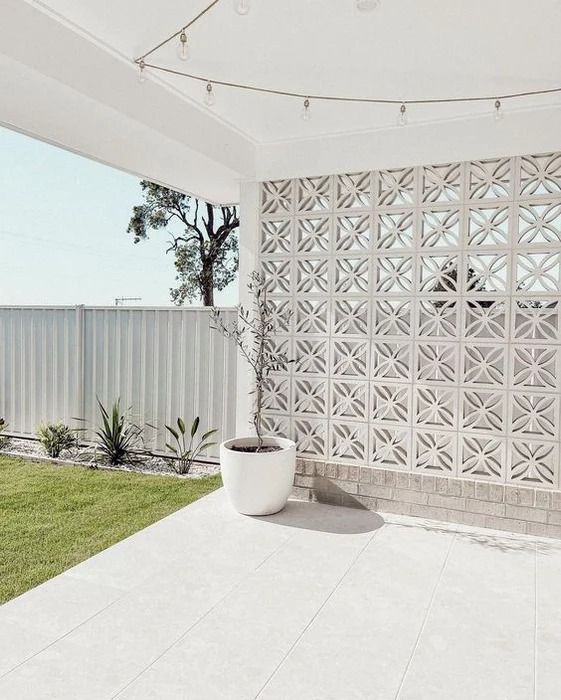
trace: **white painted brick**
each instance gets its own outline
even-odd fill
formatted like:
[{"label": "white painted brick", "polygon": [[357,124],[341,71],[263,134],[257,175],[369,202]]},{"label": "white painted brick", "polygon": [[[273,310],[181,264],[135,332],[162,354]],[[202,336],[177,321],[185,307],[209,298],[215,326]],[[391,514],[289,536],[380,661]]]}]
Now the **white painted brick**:
[{"label": "white painted brick", "polygon": [[505,504],[496,503],[489,501],[483,501],[476,499],[466,499],[466,511],[492,516],[505,516]]},{"label": "white painted brick", "polygon": [[428,494],[428,504],[440,508],[448,508],[456,510],[465,510],[466,499],[459,496],[450,496],[438,494]]},{"label": "white painted brick", "polygon": [[376,484],[358,484],[358,492],[360,495],[373,497],[378,498],[393,499],[393,488]]},{"label": "white painted brick", "polygon": [[428,503],[429,494],[422,492],[404,489],[399,489],[395,488],[393,491],[393,497],[396,501],[403,502],[424,504]]},{"label": "white painted brick", "polygon": [[547,511],[542,510],[527,506],[521,506],[506,504],[505,514],[507,518],[519,519],[521,520],[544,523],[547,522]]}]

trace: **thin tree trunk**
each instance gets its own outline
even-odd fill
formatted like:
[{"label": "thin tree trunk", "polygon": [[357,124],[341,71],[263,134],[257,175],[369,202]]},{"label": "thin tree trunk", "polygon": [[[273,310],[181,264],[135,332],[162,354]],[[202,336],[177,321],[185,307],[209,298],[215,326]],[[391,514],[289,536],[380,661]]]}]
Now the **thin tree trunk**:
[{"label": "thin tree trunk", "polygon": [[256,431],[257,441],[257,452],[261,451],[263,446],[262,427],[262,405],[263,393],[262,380],[257,380],[256,385],[256,399],[254,419],[254,426]]},{"label": "thin tree trunk", "polygon": [[266,291],[264,291],[262,304],[258,304],[258,311],[259,345],[258,352],[259,372],[257,377],[256,398],[257,399],[255,424],[257,433],[258,445],[257,451],[261,451],[263,447],[262,426],[262,403],[264,386],[263,363],[263,359],[265,347],[265,316],[264,312],[267,305],[267,298]]},{"label": "thin tree trunk", "polygon": [[204,306],[214,306],[214,278],[212,261],[204,260],[203,265],[201,279],[201,288],[203,303]]},{"label": "thin tree trunk", "polygon": [[214,291],[212,286],[206,285],[203,291],[203,306],[214,306]]}]

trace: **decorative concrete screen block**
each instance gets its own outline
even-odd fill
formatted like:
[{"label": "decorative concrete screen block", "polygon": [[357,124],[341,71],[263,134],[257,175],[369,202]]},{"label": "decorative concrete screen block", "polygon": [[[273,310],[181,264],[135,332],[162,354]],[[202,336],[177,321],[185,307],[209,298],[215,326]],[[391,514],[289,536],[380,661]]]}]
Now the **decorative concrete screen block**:
[{"label": "decorative concrete screen block", "polygon": [[296,439],[301,457],[433,476],[543,488],[559,488],[561,360],[560,306],[561,290],[561,153],[314,177],[263,183],[261,191],[260,234],[260,264],[277,317],[280,343],[297,362],[271,378],[266,397],[268,429]]}]

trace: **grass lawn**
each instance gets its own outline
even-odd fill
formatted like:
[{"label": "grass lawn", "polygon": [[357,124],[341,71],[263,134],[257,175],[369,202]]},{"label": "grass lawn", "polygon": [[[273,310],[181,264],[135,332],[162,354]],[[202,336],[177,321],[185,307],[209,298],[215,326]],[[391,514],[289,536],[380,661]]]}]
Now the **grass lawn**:
[{"label": "grass lawn", "polygon": [[189,480],[158,476],[32,463],[20,459],[0,457],[0,604],[46,580],[221,486],[220,476]]}]

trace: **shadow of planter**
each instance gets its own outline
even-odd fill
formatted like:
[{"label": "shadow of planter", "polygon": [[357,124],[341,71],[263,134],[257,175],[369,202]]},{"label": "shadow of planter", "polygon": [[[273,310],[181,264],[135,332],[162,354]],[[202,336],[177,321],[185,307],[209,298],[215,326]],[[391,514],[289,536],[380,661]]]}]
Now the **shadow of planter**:
[{"label": "shadow of planter", "polygon": [[[355,534],[375,531],[384,525],[384,520],[379,514],[365,508],[357,502],[357,507],[337,508],[328,507],[333,503],[333,499],[328,501],[329,505],[320,502],[308,502],[300,500],[290,500],[284,510],[274,515],[262,517],[256,515],[256,519],[273,524],[308,530],[338,534]],[[336,486],[329,484],[330,496],[343,494],[348,495]],[[314,477],[327,483],[331,483],[324,477]],[[319,495],[316,491],[316,496],[319,501]],[[327,488],[323,483],[321,488]]]}]

